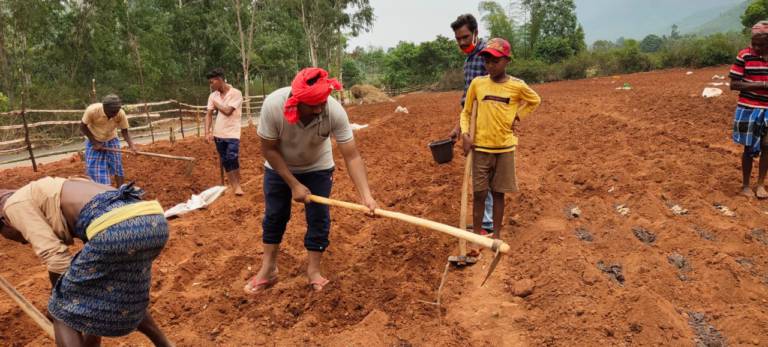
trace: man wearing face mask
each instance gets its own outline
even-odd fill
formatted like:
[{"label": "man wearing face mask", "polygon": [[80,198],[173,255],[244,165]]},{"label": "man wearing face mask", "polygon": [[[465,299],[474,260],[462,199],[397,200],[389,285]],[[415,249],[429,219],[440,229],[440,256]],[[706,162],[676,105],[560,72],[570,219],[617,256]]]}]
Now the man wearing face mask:
[{"label": "man wearing face mask", "polygon": [[[486,48],[486,43],[483,39],[479,38],[478,31],[478,23],[474,16],[470,14],[465,14],[458,17],[451,25],[455,35],[455,38],[460,49],[467,57],[464,64],[464,92],[461,99],[461,106],[464,107],[467,91],[473,79],[477,77],[488,75],[485,66],[484,57],[479,53]],[[485,201],[485,209],[482,226],[482,233],[487,235],[493,233],[493,220],[492,216],[493,206],[493,199],[490,192]],[[458,121],[455,127],[450,134],[450,138],[456,141],[461,131]]]},{"label": "man wearing face mask", "polygon": [[117,95],[111,94],[104,97],[101,103],[96,103],[89,106],[84,113],[80,126],[81,133],[86,136],[85,149],[86,174],[95,182],[107,185],[111,185],[112,176],[114,176],[118,187],[124,183],[124,176],[121,153],[107,150],[107,149],[120,150],[120,141],[115,130],[119,128],[131,151],[136,152],[134,144],[128,131],[129,124],[120,99]]},{"label": "man wearing face mask", "polygon": [[339,102],[330,96],[332,90],[341,90],[342,86],[336,79],[328,78],[328,72],[319,68],[305,68],[298,73],[290,86],[277,90],[265,98],[259,121],[258,135],[261,139],[261,150],[266,160],[263,185],[265,202],[265,213],[263,221],[263,242],[264,250],[261,270],[245,285],[245,292],[255,294],[273,285],[277,280],[277,257],[280,244],[290,218],[292,200],[304,204],[307,229],[303,243],[308,252],[307,276],[312,290],[321,291],[330,281],[321,275],[320,261],[322,255],[329,245],[330,219],[329,206],[309,202],[309,194],[325,197],[330,197],[334,167],[330,136],[333,136],[345,161],[348,173],[360,194],[360,202],[372,211],[378,207],[370,191],[365,166],[355,144],[347,113]]}]

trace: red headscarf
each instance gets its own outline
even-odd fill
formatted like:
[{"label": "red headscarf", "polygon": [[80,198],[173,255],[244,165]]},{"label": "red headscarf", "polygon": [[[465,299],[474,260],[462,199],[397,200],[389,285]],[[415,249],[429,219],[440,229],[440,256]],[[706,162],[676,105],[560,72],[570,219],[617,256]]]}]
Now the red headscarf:
[{"label": "red headscarf", "polygon": [[[328,72],[320,68],[305,68],[298,73],[291,84],[291,97],[289,97],[284,106],[284,115],[287,121],[291,124],[297,124],[299,117],[297,107],[299,103],[313,105],[317,105],[325,102],[333,90],[342,90],[342,84],[335,79],[328,79]],[[317,79],[315,83],[310,85],[306,82],[313,79]]]}]

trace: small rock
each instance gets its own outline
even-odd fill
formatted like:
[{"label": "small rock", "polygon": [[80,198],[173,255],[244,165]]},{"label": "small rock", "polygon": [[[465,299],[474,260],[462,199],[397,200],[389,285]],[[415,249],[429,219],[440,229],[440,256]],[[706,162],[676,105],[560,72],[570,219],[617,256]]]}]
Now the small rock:
[{"label": "small rock", "polygon": [[719,203],[714,203],[713,205],[715,209],[716,209],[721,212],[724,216],[729,217],[734,217],[736,216],[735,212],[734,212],[726,206]]},{"label": "small rock", "polygon": [[571,219],[579,218],[582,214],[582,212],[579,207],[575,206],[569,209],[569,213],[568,214]]},{"label": "small rock", "polygon": [[523,298],[533,294],[535,286],[534,280],[529,279],[525,279],[516,282],[513,286],[512,291],[512,295]]},{"label": "small rock", "polygon": [[634,333],[639,333],[643,331],[642,325],[641,325],[637,323],[631,323],[630,326],[630,331],[632,331]]},{"label": "small rock", "polygon": [[616,212],[623,216],[627,216],[630,214],[630,210],[626,205],[622,204],[615,206],[615,210],[618,211]]},{"label": "small rock", "polygon": [[679,205],[675,205],[670,208],[670,209],[674,215],[680,216],[688,214],[689,211],[688,210],[683,208]]}]

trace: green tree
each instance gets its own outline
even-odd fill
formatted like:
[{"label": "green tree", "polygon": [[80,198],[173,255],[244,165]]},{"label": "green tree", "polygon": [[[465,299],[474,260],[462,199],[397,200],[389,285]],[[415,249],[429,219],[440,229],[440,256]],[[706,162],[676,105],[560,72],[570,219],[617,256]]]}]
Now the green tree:
[{"label": "green tree", "polygon": [[679,32],[679,28],[677,24],[673,24],[671,29],[670,38],[674,40],[680,39],[681,37],[680,33]]},{"label": "green tree", "polygon": [[640,43],[640,50],[645,53],[653,53],[659,51],[663,43],[663,39],[656,35],[651,34],[646,36]]},{"label": "green tree", "polygon": [[355,85],[360,84],[364,82],[364,77],[363,72],[358,63],[358,62],[353,59],[347,58],[344,61],[342,68],[344,72],[344,88],[348,89]]},{"label": "green tree", "polygon": [[528,46],[535,52],[543,50],[538,47],[544,45],[548,49],[555,47],[555,41],[563,42],[558,40],[552,39],[547,40],[543,45],[539,45],[539,41],[548,38],[557,38],[564,39],[572,53],[562,58],[562,60],[573,54],[583,52],[586,48],[583,28],[578,22],[577,16],[575,11],[576,7],[574,0],[522,0],[521,4],[529,20],[528,24],[523,29],[527,31]]},{"label": "green tree", "polygon": [[536,57],[548,63],[554,63],[562,61],[574,55],[574,52],[568,39],[561,37],[550,36],[542,39],[538,42],[535,51]]},{"label": "green tree", "polygon": [[607,51],[611,49],[616,47],[616,44],[610,41],[604,40],[598,40],[593,43],[592,48],[593,51]]},{"label": "green tree", "polygon": [[515,40],[516,38],[513,19],[497,1],[481,1],[479,5],[479,11],[481,15],[481,19],[488,29],[490,37],[496,37],[503,38],[510,42],[514,52]]},{"label": "green tree", "polygon": [[745,30],[749,30],[753,25],[762,20],[768,19],[768,0],[752,0],[747,7],[744,14],[741,17],[741,22],[745,29]]}]

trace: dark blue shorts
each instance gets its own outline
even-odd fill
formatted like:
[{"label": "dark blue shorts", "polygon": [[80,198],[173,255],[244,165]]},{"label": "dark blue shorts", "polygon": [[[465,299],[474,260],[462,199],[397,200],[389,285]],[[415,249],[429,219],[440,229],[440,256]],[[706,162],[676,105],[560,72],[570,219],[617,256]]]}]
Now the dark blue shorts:
[{"label": "dark blue shorts", "polygon": [[[266,202],[265,215],[263,222],[263,244],[280,244],[291,215],[292,196],[291,189],[277,172],[265,167],[264,180],[264,194]],[[306,250],[323,252],[330,243],[328,237],[330,229],[330,212],[328,206],[314,203],[310,203],[305,205],[305,214],[307,225],[307,231],[305,235],[304,243]],[[304,173],[294,175],[298,181],[309,189],[313,195],[329,197],[332,186],[333,169]]]},{"label": "dark blue shorts", "polygon": [[220,156],[221,164],[226,172],[228,172],[239,169],[239,153],[240,139],[225,139],[214,137],[216,148]]}]

